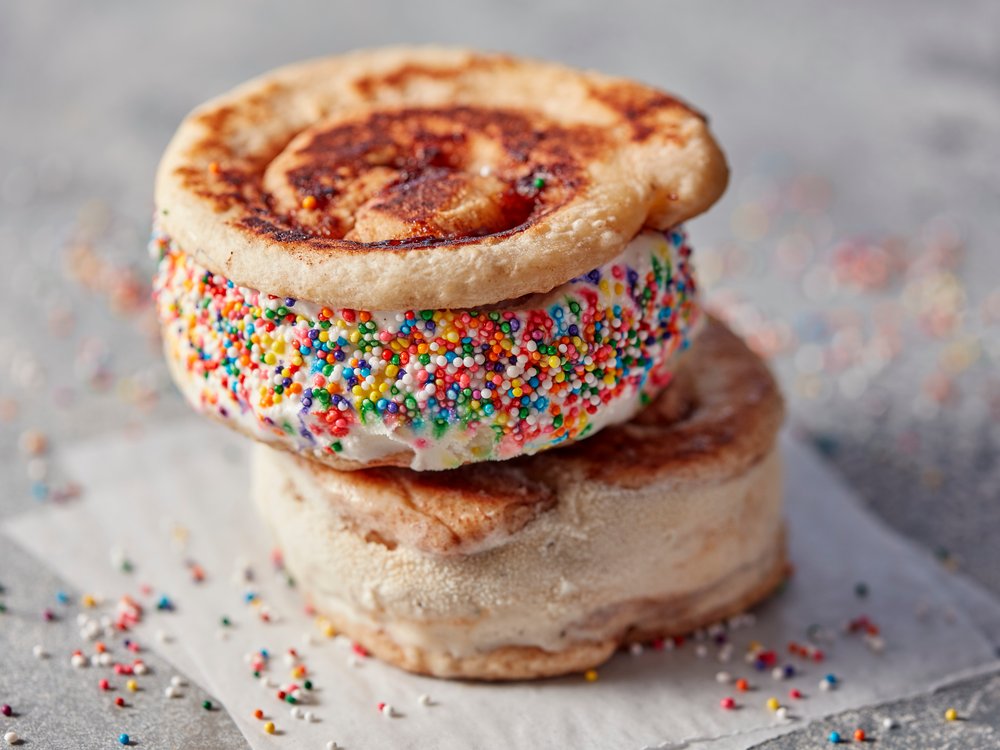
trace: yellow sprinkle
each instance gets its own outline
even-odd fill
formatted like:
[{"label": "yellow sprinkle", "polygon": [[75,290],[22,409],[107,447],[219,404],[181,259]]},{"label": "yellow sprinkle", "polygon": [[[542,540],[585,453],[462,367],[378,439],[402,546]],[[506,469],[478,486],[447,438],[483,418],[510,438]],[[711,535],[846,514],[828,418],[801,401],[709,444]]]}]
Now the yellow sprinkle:
[{"label": "yellow sprinkle", "polygon": [[551,368],[555,368],[559,366],[561,361],[558,356],[553,355],[548,358],[548,364]]},{"label": "yellow sprinkle", "polygon": [[336,635],[336,631],[334,627],[331,623],[326,623],[323,627],[323,633],[327,638],[332,638]]},{"label": "yellow sprinkle", "polygon": [[452,343],[457,343],[460,338],[456,331],[450,331],[445,334],[445,338]]},{"label": "yellow sprinkle", "polygon": [[394,377],[398,374],[399,368],[393,364],[388,364],[385,369],[385,374],[389,377]]},{"label": "yellow sprinkle", "polygon": [[379,392],[376,390],[372,390],[368,396],[369,400],[376,403],[379,399]]},{"label": "yellow sprinkle", "polygon": [[280,339],[275,340],[272,347],[275,352],[279,354],[283,353],[285,348],[285,342]]},{"label": "yellow sprinkle", "polygon": [[324,330],[319,333],[318,338],[321,342],[325,342],[329,341],[329,335],[328,331]]},{"label": "yellow sprinkle", "polygon": [[351,390],[352,394],[356,396],[363,396],[363,390],[360,385],[354,385]]},{"label": "yellow sprinkle", "polygon": [[271,352],[265,353],[264,359],[266,364],[271,365],[275,364],[276,360],[276,356]]},{"label": "yellow sprinkle", "polygon": [[767,700],[766,705],[769,710],[773,711],[777,711],[780,706],[780,703],[777,698],[772,697]]},{"label": "yellow sprinkle", "polygon": [[81,602],[84,607],[91,608],[96,605],[96,599],[91,595],[87,594],[82,596]]},{"label": "yellow sprinkle", "polygon": [[282,377],[287,378],[291,376],[291,372],[289,368],[286,367],[281,370]]},{"label": "yellow sprinkle", "polygon": [[355,330],[349,334],[348,338],[351,343],[356,343],[360,341],[361,335],[359,331]]},{"label": "yellow sprinkle", "polygon": [[274,734],[276,730],[274,722],[269,721],[265,723],[263,728],[265,733],[270,734]]},{"label": "yellow sprinkle", "polygon": [[378,387],[378,391],[380,394],[388,391],[390,387],[388,383],[384,382],[382,382]]},{"label": "yellow sprinkle", "polygon": [[136,692],[138,689],[138,685],[136,681],[131,679],[126,682],[126,688],[131,692]]},{"label": "yellow sprinkle", "polygon": [[596,670],[587,670],[584,674],[584,679],[589,682],[596,682],[598,679],[598,674]]},{"label": "yellow sprinkle", "polygon": [[945,711],[944,716],[945,720],[950,721],[954,721],[958,719],[958,714],[955,708],[949,708]]}]

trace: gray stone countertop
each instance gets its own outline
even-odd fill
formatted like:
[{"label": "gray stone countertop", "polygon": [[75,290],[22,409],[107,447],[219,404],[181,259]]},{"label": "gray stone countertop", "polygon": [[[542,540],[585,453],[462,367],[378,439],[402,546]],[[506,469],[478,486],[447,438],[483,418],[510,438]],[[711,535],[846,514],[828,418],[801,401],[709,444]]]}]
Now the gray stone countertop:
[{"label": "gray stone countertop", "polygon": [[[1000,4],[988,0],[948,3],[915,0],[869,4],[766,0],[762,2],[509,2],[334,3],[317,0],[139,3],[116,0],[27,0],[0,4],[0,263],[5,323],[0,329],[0,449],[3,483],[0,511],[5,517],[72,491],[58,467],[60,447],[139,423],[171,419],[185,412],[157,355],[146,282],[153,266],[144,253],[155,163],[185,111],[238,82],[282,63],[358,47],[404,42],[444,42],[543,56],[642,79],[680,93],[706,111],[731,160],[734,181],[722,203],[689,226],[708,300],[773,361],[789,397],[794,425],[810,436],[881,518],[1000,596],[1000,253]],[[0,701],[16,705],[18,730],[29,748],[110,747],[116,742],[116,720],[97,691],[81,692],[33,658],[30,648],[43,637],[51,650],[79,642],[72,621],[44,623],[38,615],[62,586],[38,561],[0,539],[0,598],[11,610],[0,618]],[[1000,748],[1000,675],[994,673],[887,707],[863,710],[806,726],[764,747],[819,747],[834,727],[846,734],[890,711],[906,723],[877,741],[887,748]],[[141,713],[131,724],[143,747],[243,748],[246,744],[223,711],[202,711],[199,699]],[[46,459],[28,461],[21,444],[42,436],[51,444]],[[173,671],[152,655],[151,690],[162,690]],[[940,716],[950,704],[968,712],[969,722],[945,723]]]}]

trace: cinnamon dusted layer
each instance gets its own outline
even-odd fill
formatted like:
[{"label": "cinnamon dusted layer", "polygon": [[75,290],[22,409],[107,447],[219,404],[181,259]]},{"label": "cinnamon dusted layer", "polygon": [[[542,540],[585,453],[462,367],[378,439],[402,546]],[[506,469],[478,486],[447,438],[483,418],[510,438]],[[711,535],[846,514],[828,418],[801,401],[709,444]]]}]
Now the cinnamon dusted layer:
[{"label": "cinnamon dusted layer", "polygon": [[160,164],[156,198],[164,230],[202,265],[238,283],[274,294],[358,309],[438,308],[483,305],[548,290],[615,257],[643,226],[665,229],[703,211],[719,196],[727,178],[724,160],[706,128],[703,117],[673,97],[637,83],[534,61],[437,48],[375,50],[306,63],[275,71],[199,108],[183,122]]}]

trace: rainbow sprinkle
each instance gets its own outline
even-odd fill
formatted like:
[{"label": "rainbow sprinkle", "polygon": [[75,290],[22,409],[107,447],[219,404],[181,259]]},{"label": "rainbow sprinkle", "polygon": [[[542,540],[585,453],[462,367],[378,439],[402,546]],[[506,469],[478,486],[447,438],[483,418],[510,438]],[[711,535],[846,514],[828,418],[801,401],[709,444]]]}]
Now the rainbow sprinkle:
[{"label": "rainbow sprinkle", "polygon": [[628,419],[669,382],[668,359],[686,345],[698,313],[688,247],[684,231],[642,232],[617,259],[546,294],[535,295],[512,309],[369,311],[333,308],[290,298],[282,298],[240,286],[200,266],[165,235],[155,230],[150,248],[161,258],[153,289],[171,357],[190,377],[187,395],[196,407],[254,428],[261,438],[289,444],[299,451],[364,462],[410,448],[415,455],[412,468],[450,468],[469,461],[502,459],[537,451],[591,434],[608,422]]}]

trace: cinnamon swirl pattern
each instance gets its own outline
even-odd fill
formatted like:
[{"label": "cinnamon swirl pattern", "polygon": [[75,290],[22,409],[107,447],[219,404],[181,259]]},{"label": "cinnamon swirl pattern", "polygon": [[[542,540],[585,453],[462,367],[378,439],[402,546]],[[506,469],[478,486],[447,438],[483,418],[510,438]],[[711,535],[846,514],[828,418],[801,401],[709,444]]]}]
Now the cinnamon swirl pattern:
[{"label": "cinnamon swirl pattern", "polygon": [[633,82],[537,61],[439,48],[404,48],[363,52],[290,66],[253,81],[201,107],[184,120],[164,155],[157,178],[156,201],[161,229],[201,266],[242,286],[354,310],[467,309],[548,291],[617,258],[642,229],[668,230],[706,209],[722,193],[727,177],[726,164],[701,115],[673,96]]}]

